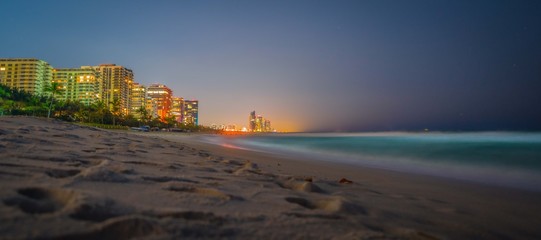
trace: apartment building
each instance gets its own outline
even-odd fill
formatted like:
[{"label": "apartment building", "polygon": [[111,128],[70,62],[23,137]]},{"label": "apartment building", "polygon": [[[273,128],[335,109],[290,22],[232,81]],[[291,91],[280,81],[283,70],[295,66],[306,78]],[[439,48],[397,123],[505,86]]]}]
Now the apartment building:
[{"label": "apartment building", "polygon": [[0,83],[10,87],[20,89],[36,95],[46,95],[45,88],[49,86],[52,75],[52,67],[46,62],[42,60],[31,58],[0,58]]}]

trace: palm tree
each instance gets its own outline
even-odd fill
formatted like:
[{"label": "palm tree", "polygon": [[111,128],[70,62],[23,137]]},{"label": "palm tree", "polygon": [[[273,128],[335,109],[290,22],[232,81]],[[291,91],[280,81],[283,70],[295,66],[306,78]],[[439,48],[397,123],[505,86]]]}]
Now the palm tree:
[{"label": "palm tree", "polygon": [[145,107],[142,106],[136,110],[136,113],[139,114],[140,120],[143,124],[148,124],[148,122],[150,117],[149,113]]},{"label": "palm tree", "polygon": [[39,116],[40,112],[43,113],[42,99],[38,96],[37,95],[33,95],[29,100],[28,103],[30,106],[28,107],[32,113],[32,116],[35,116],[36,113],[36,111]]},{"label": "palm tree", "polygon": [[15,104],[16,102],[12,100],[7,99],[5,100],[2,99],[0,102],[0,109],[1,115],[3,115],[5,114],[4,111],[5,110],[7,114],[12,114],[13,109],[15,108]]},{"label": "palm tree", "polygon": [[8,102],[10,97],[11,97],[10,91],[12,90],[8,87],[0,84],[0,115],[1,117],[4,113],[4,109],[7,110],[9,110],[10,102]]},{"label": "palm tree", "polygon": [[101,120],[101,122],[103,125],[105,116],[108,111],[108,109],[104,101],[98,101],[92,105],[91,108],[95,110],[99,118],[100,116]]},{"label": "palm tree", "polygon": [[8,87],[0,84],[0,98],[7,98],[11,97],[11,93],[10,95],[11,89]]},{"label": "palm tree", "polygon": [[166,126],[170,128],[173,127],[177,127],[175,126],[179,123],[178,122],[176,118],[176,116],[172,116],[174,115],[170,116],[169,116],[165,118],[165,122]]},{"label": "palm tree", "polygon": [[110,110],[112,114],[112,119],[113,125],[116,125],[116,118],[117,116],[122,117],[121,106],[120,107],[121,103],[120,100],[116,99],[111,103],[109,103],[111,107],[110,106]]},{"label": "palm tree", "polygon": [[50,101],[49,105],[47,118],[50,118],[51,112],[53,105],[54,99],[54,95],[57,94],[61,93],[62,91],[60,84],[57,82],[52,82],[51,84],[44,89],[44,91],[50,93],[50,98],[49,96]]},{"label": "palm tree", "polygon": [[82,105],[80,102],[68,100],[69,101],[64,101],[60,102],[60,117],[66,120],[74,121],[76,120],[75,113],[78,112]]}]

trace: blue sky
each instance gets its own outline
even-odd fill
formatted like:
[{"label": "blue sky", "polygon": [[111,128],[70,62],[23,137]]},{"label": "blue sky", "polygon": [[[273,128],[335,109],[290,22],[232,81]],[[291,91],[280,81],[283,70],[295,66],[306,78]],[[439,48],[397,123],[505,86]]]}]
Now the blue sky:
[{"label": "blue sky", "polygon": [[33,57],[45,60],[55,67],[75,67],[105,63],[113,63],[131,68],[137,81],[143,84],[162,83],[173,89],[175,95],[200,100],[200,122],[204,124],[235,124],[246,127],[249,112],[254,110],[270,119],[279,130],[331,131],[418,130],[426,128],[445,130],[541,130],[541,2],[537,1],[245,1],[67,1],[7,0],[2,2],[0,57]]}]

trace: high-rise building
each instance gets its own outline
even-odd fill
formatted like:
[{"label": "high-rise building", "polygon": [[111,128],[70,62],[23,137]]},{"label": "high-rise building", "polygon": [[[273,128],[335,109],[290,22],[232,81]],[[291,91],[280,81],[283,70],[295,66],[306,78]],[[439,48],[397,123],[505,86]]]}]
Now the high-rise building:
[{"label": "high-rise building", "polygon": [[146,91],[147,91],[146,87],[138,83],[133,83],[131,91],[130,100],[130,112],[133,116],[137,118],[141,117],[139,109],[144,108],[145,108],[147,96]]},{"label": "high-rise building", "polygon": [[46,61],[30,58],[0,58],[0,83],[6,86],[26,91],[27,92],[38,95],[46,95],[45,88],[49,86],[51,79],[52,68]]},{"label": "high-rise building", "polygon": [[156,113],[160,118],[163,122],[169,115],[171,110],[172,102],[172,90],[166,86],[161,84],[153,84],[147,87],[147,96],[150,100],[151,104],[155,105]]},{"label": "high-rise building", "polygon": [[90,68],[68,68],[64,69],[53,69],[52,80],[60,85],[62,91],[55,97],[64,101],[77,101],[87,105],[89,105],[99,101],[99,86],[100,80],[99,76],[95,70]]},{"label": "high-rise building", "polygon": [[158,114],[157,102],[156,100],[151,98],[147,96],[146,102],[145,103],[145,107],[147,111],[147,112],[152,119],[161,117]]},{"label": "high-rise building", "polygon": [[265,120],[264,125],[264,132],[270,132],[272,131],[271,124],[270,120]]},{"label": "high-rise building", "polygon": [[182,123],[184,108],[184,99],[181,97],[174,97],[173,96],[172,101],[171,115],[175,116],[175,118],[178,123]]},{"label": "high-rise building", "polygon": [[130,95],[134,79],[133,70],[114,64],[102,64],[92,68],[96,69],[101,77],[101,81],[99,86],[100,98],[111,110],[118,108],[118,110],[125,114],[130,114]]},{"label": "high-rise building", "polygon": [[197,126],[198,124],[198,100],[184,100],[184,105],[183,120],[182,122],[186,125],[193,125]]},{"label": "high-rise building", "polygon": [[251,132],[272,132],[271,124],[270,120],[266,119],[262,116],[260,115],[256,115],[256,111],[251,111],[249,117],[249,121],[248,125],[249,127],[247,130]]},{"label": "high-rise building", "polygon": [[264,126],[263,127],[264,122],[264,118],[260,115],[258,115],[256,119],[256,126],[255,131],[258,132],[263,132]]},{"label": "high-rise building", "polygon": [[250,112],[249,118],[249,122],[248,127],[249,125],[249,131],[251,132],[255,131],[256,127],[256,113],[257,112],[254,111]]}]

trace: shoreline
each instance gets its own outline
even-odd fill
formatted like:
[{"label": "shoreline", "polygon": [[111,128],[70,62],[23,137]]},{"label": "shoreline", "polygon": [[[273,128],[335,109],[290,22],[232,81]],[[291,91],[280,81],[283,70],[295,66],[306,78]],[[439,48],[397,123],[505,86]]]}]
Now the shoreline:
[{"label": "shoreline", "polygon": [[[313,173],[322,174],[330,174],[335,178],[339,178],[342,176],[337,172],[345,172],[354,178],[357,175],[356,170],[366,174],[371,174],[373,178],[375,175],[370,172],[376,172],[383,175],[391,174],[398,176],[418,178],[422,178],[428,181],[448,182],[463,185],[470,185],[485,188],[490,188],[522,192],[527,192],[535,194],[541,194],[540,190],[529,187],[519,187],[508,185],[471,180],[446,176],[440,176],[420,171],[410,171],[402,169],[397,169],[365,165],[361,163],[338,161],[330,161],[325,159],[331,156],[318,157],[300,153],[295,155],[293,152],[275,152],[258,150],[232,146],[224,146],[199,140],[199,136],[215,136],[211,134],[194,134],[190,135],[173,133],[143,133],[140,135],[160,138],[181,143],[189,142],[190,144],[209,151],[219,153],[223,155],[226,152],[235,157],[244,157],[262,165],[262,167],[268,167],[270,172],[277,172],[284,171],[294,175],[300,175],[310,173],[301,167],[306,166],[315,166],[318,171],[312,171]],[[331,171],[321,171],[321,170],[333,169]],[[278,161],[280,165],[273,164]],[[287,167],[283,164],[292,166]]]},{"label": "shoreline", "polygon": [[289,238],[342,239],[360,238],[403,239],[540,239],[540,235],[541,193],[490,186],[428,176],[320,162],[289,156],[232,149],[195,141],[195,136],[164,134],[157,136],[146,133],[108,131],[51,120],[25,117],[0,117],[0,238],[110,239],[127,238],[171,239],[182,238],[250,238],[279,239]]},{"label": "shoreline", "polygon": [[[232,148],[228,148],[214,144],[190,140],[197,137],[197,135],[182,135],[154,133],[149,136],[180,143],[185,143],[200,149],[222,156],[237,158],[254,162],[264,171],[287,175],[312,178],[330,182],[338,183],[343,178],[350,180],[357,184],[362,185],[365,190],[373,192],[375,188],[378,193],[386,192],[390,195],[394,195],[399,200],[403,195],[405,199],[434,199],[437,203],[438,199],[449,199],[458,208],[482,209],[485,215],[494,215],[490,217],[486,216],[485,220],[490,221],[497,218],[502,212],[495,214],[485,210],[500,211],[506,211],[506,217],[514,214],[516,205],[522,205],[526,208],[521,214],[531,211],[541,214],[541,207],[538,203],[541,199],[541,192],[506,186],[500,186],[466,180],[422,174],[343,163],[335,163],[317,160],[313,160],[299,156],[289,156],[279,153],[272,153]],[[485,209],[484,203],[494,206],[490,209]],[[541,224],[541,220],[532,218],[536,222]]]}]

